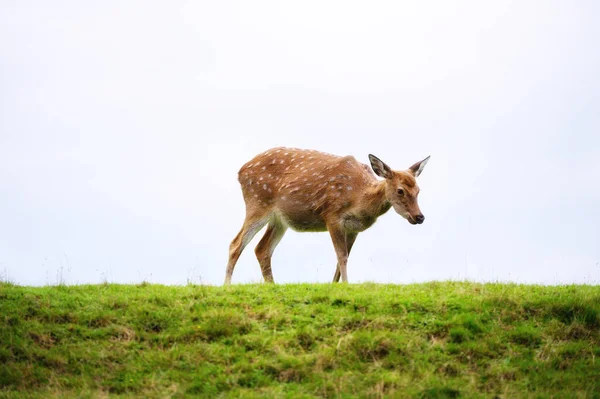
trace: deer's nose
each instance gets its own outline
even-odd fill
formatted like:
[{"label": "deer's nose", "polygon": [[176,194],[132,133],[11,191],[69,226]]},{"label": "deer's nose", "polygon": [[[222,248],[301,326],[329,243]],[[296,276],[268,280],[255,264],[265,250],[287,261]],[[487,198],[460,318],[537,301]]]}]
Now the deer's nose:
[{"label": "deer's nose", "polygon": [[418,224],[422,224],[424,222],[425,218],[423,214],[420,214],[415,217],[416,221]]}]

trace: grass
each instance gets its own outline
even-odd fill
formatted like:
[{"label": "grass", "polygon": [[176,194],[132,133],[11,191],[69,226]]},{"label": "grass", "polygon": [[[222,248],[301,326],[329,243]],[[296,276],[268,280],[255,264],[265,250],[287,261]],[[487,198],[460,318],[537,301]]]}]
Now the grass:
[{"label": "grass", "polygon": [[554,287],[446,282],[409,285],[362,284],[358,285],[243,285],[230,287],[137,285],[62,286],[33,288],[0,283],[0,397],[192,397],[344,397],[479,398],[600,398],[600,286],[564,286]]}]

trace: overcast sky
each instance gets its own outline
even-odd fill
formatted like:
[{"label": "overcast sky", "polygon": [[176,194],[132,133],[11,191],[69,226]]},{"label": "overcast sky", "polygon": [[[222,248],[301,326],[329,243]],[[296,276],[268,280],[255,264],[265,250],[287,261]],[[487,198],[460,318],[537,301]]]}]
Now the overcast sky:
[{"label": "overcast sky", "polygon": [[[0,279],[28,285],[115,282],[193,283],[222,284],[230,242],[240,229],[245,211],[237,176],[240,166],[258,153],[276,145],[309,148],[342,155],[351,154],[364,163],[371,152],[396,169],[404,169],[428,155],[432,157],[419,180],[421,209],[427,218],[423,225],[412,226],[391,210],[358,237],[348,264],[349,282],[369,281],[403,283],[449,279],[551,284],[600,282],[600,3],[596,1],[392,1],[388,2],[130,1],[21,1],[0,3]],[[328,233],[287,233],[273,256],[275,282],[328,282],[334,274],[336,259]],[[243,253],[233,275],[234,283],[261,282],[261,272],[253,252],[261,232]]]}]

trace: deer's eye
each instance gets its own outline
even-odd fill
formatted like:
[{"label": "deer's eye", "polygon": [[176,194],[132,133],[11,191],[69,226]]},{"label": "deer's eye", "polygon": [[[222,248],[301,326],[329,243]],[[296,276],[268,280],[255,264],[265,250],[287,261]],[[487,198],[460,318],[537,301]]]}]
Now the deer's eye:
[{"label": "deer's eye", "polygon": [[397,193],[401,196],[405,195],[404,194],[404,190],[401,188],[400,187],[397,191]]}]

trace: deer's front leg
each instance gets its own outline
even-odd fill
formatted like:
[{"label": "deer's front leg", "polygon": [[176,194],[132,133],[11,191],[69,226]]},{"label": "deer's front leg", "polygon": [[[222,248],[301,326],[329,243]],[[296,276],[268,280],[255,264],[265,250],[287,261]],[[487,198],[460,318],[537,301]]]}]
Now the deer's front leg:
[{"label": "deer's front leg", "polygon": [[[346,236],[346,249],[347,257],[349,257],[352,247],[355,241],[358,234],[358,233],[354,232],[352,233],[347,233]],[[334,275],[333,282],[339,282],[341,276],[340,271],[339,265],[340,264],[336,265],[336,270]]]},{"label": "deer's front leg", "polygon": [[349,238],[347,233],[338,227],[329,227],[329,230],[337,257],[339,273],[340,273],[342,281],[343,282],[347,283],[347,263],[349,252],[347,243],[348,243]]}]

